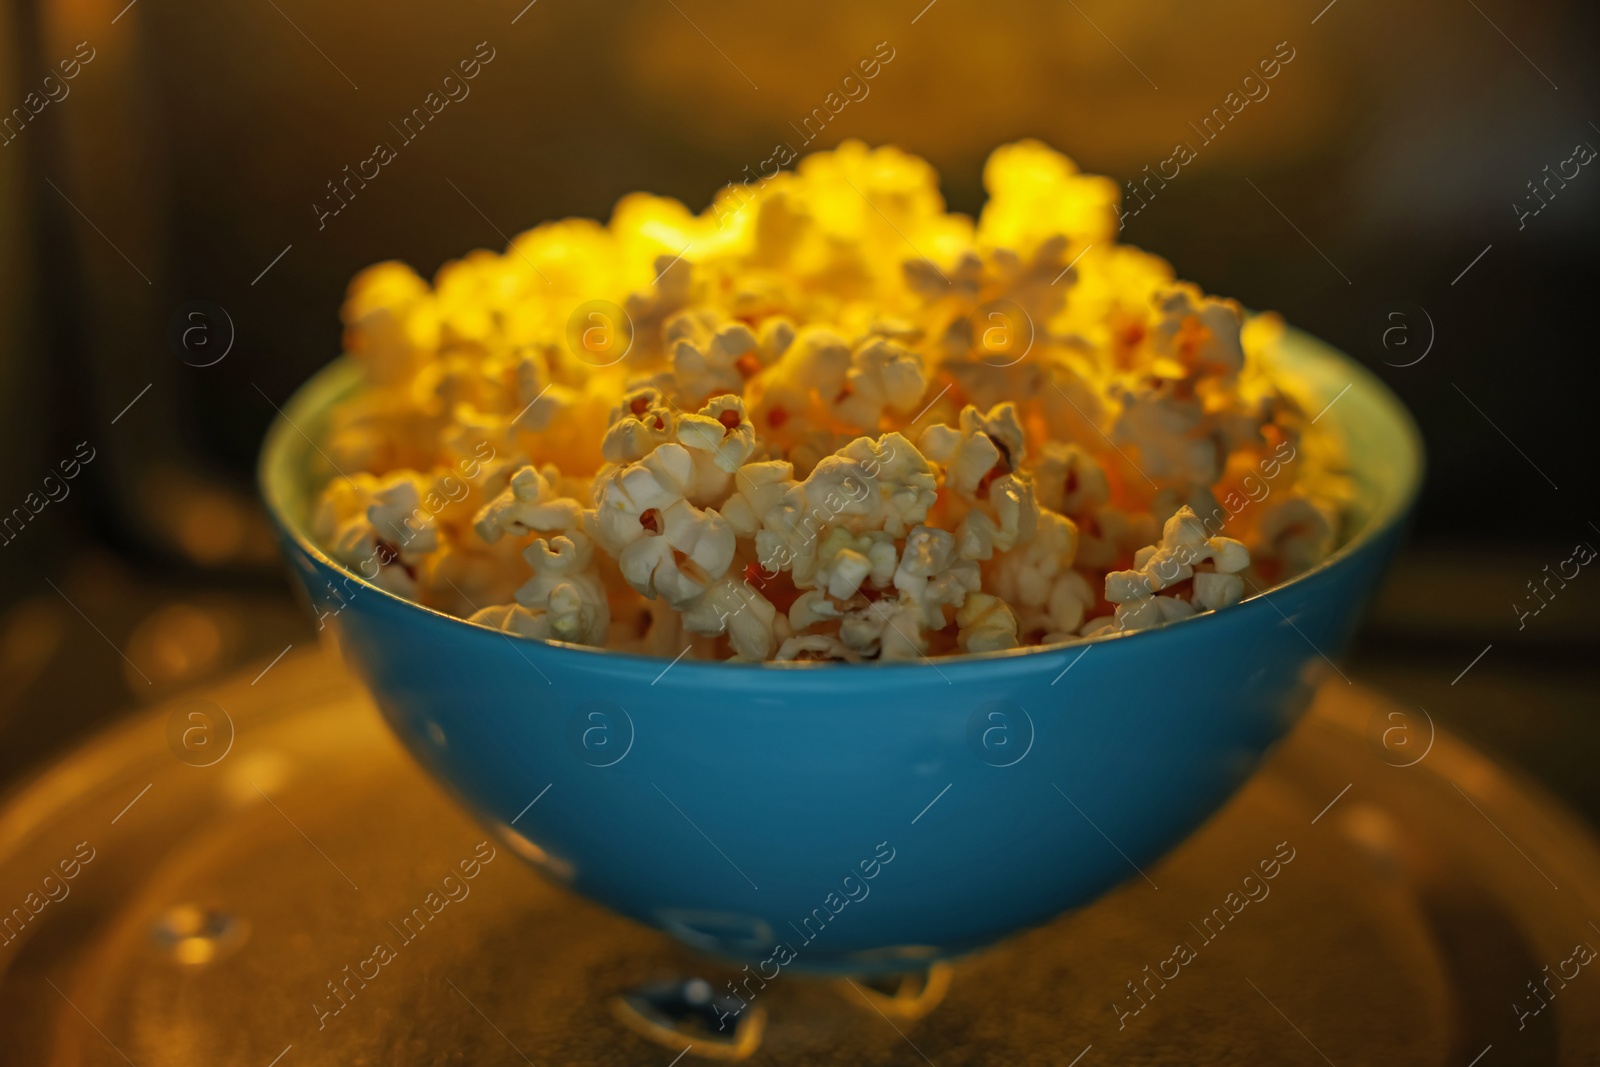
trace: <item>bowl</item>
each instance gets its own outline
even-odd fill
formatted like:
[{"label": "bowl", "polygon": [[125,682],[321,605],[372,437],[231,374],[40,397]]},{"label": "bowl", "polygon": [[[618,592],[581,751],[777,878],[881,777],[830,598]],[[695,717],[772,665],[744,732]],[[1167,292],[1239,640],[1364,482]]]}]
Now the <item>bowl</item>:
[{"label": "bowl", "polygon": [[1151,866],[1223,804],[1301,713],[1318,683],[1346,684],[1335,664],[1396,545],[1421,480],[1422,452],[1415,426],[1397,399],[1362,366],[1304,334],[1289,331],[1277,357],[1304,403],[1345,441],[1358,484],[1352,537],[1320,566],[1236,605],[1151,630],[1074,644],[903,664],[730,664],[656,658],[509,636],[398,598],[333,562],[306,534],[329,407],[360,385],[359,368],[342,358],[304,384],[268,432],[260,464],[261,486],[295,576],[392,729],[420,763],[515,852],[570,889],[716,956],[769,969],[860,974],[902,971],[969,952],[1088,902],[1127,879],[1150,881]]}]

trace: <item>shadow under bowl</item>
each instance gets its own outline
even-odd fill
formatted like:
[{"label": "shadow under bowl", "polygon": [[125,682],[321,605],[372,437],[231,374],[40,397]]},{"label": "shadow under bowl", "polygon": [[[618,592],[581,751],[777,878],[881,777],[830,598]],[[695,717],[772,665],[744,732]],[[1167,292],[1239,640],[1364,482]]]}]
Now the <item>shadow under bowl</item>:
[{"label": "shadow under bowl", "polygon": [[713,955],[770,968],[861,974],[900,970],[963,954],[1082,905],[1146,869],[1222,805],[1295,720],[1344,647],[1398,540],[1421,479],[1421,439],[1400,402],[1366,369],[1303,333],[1289,332],[1277,358],[1302,402],[1343,440],[1360,490],[1347,542],[1321,566],[1235,606],[1152,630],[1076,644],[906,664],[731,664],[661,659],[508,636],[394,597],[329,559],[307,535],[308,512],[327,467],[317,447],[331,406],[360,386],[358,367],[340,359],[304,384],[269,431],[259,467],[262,489],[294,573],[393,730],[420,762],[519,855],[573,890]]}]

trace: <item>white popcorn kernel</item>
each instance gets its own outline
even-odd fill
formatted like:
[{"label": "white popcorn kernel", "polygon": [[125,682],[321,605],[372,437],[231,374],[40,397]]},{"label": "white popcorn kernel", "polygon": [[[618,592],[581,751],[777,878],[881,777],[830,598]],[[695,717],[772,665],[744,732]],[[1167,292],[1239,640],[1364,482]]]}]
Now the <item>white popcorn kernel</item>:
[{"label": "white popcorn kernel", "polygon": [[719,503],[727,493],[732,474],[748,459],[755,449],[755,430],[748,420],[742,400],[738,396],[726,395],[714,398],[696,414],[682,416],[679,421],[678,439],[690,452],[695,461],[696,477],[691,499],[698,504]]},{"label": "white popcorn kernel", "polygon": [[963,605],[957,612],[956,621],[959,627],[958,644],[965,651],[974,653],[993,651],[1017,647],[1017,622],[1009,606],[992,594],[974,593],[967,596]]},{"label": "white popcorn kernel", "polygon": [[618,565],[625,579],[641,594],[648,597],[660,596],[680,611],[727,571],[735,552],[735,536],[725,520],[714,510],[701,511],[682,499],[663,511],[646,511],[642,536],[630,543],[618,557]]},{"label": "white popcorn kernel", "polygon": [[594,560],[593,542],[583,533],[575,530],[548,540],[536,539],[524,551],[523,556],[533,571],[533,577],[516,591],[515,598],[518,604],[532,611],[543,610],[548,617],[549,637],[570,642],[598,645],[604,642],[609,622],[609,604],[603,583],[592,567]]},{"label": "white popcorn kernel", "polygon": [[542,472],[531,466],[521,467],[512,475],[509,486],[479,511],[474,519],[474,529],[485,542],[494,543],[507,533],[520,537],[534,531],[562,531],[579,528],[583,507],[575,500],[559,496],[556,487],[560,472],[552,465],[547,465]]},{"label": "white popcorn kernel", "polygon": [[875,440],[867,437],[856,438],[834,455],[823,460],[802,485],[808,506],[837,506],[846,524],[865,529],[881,529],[895,537],[903,536],[910,527],[922,521],[937,498],[937,484],[932,467],[912,443],[900,434],[892,431]]},{"label": "white popcorn kernel", "polygon": [[1048,442],[1043,446],[1040,458],[1033,468],[1038,497],[1043,506],[1065,515],[1079,516],[1109,501],[1109,485],[1105,472],[1087,451],[1077,445]]},{"label": "white popcorn kernel", "polygon": [[774,659],[778,661],[826,661],[857,662],[861,657],[837,638],[821,634],[792,636],[782,642]]},{"label": "white popcorn kernel", "polygon": [[676,443],[663,445],[638,462],[612,471],[596,483],[596,529],[601,545],[613,555],[646,534],[646,526],[659,520],[657,514],[647,518],[647,513],[662,513],[684,498],[693,485],[694,464],[689,452]]},{"label": "white popcorn kernel", "polygon": [[781,439],[808,430],[805,417],[814,396],[831,400],[843,390],[850,367],[851,349],[835,332],[819,326],[806,326],[798,331],[782,358],[761,377],[762,393],[757,420],[758,425]]},{"label": "white popcorn kernel", "polygon": [[848,425],[875,431],[886,408],[901,414],[909,414],[915,411],[926,387],[927,380],[920,360],[913,352],[890,340],[879,338],[867,342],[852,355],[844,386],[832,400],[833,415]]},{"label": "white popcorn kernel", "polygon": [[995,562],[992,584],[994,592],[1010,603],[1033,607],[1043,606],[1049,598],[1057,577],[1070,571],[1076,553],[1078,538],[1076,526],[1067,518],[1043,508],[1039,515],[1035,535],[999,555]]},{"label": "white popcorn kernel", "polygon": [[1114,615],[1107,615],[1094,618],[1084,623],[1078,632],[1080,637],[1088,638],[1114,632],[1120,632],[1122,628]]},{"label": "white popcorn kernel", "polygon": [[1149,575],[1140,570],[1110,571],[1105,578],[1105,599],[1111,603],[1119,605],[1149,598],[1153,594],[1152,581]]},{"label": "white popcorn kernel", "polygon": [[957,552],[963,559],[984,560],[991,558],[996,551],[1007,551],[1033,538],[1039,519],[1039,510],[1030,479],[1023,475],[1007,475],[992,482],[988,488],[989,510],[975,508],[967,513],[958,526],[956,536]]},{"label": "white popcorn kernel", "polygon": [[870,531],[857,536],[841,526],[830,530],[818,547],[818,562],[815,581],[834,599],[842,601],[851,599],[870,576],[877,588],[883,588],[893,576],[897,560],[892,537],[879,531]]},{"label": "white popcorn kernel", "polygon": [[892,539],[886,536],[882,539],[874,539],[866,552],[870,567],[868,577],[874,587],[883,588],[890,583],[897,568],[898,560],[898,552]]},{"label": "white popcorn kernel", "polygon": [[765,518],[782,500],[785,494],[796,484],[793,480],[793,465],[785,461],[767,461],[745,464],[734,473],[733,492],[720,510],[738,537],[749,538],[755,537]]},{"label": "white popcorn kernel", "polygon": [[973,406],[962,411],[963,430],[970,421],[973,432],[982,433],[997,445],[1008,468],[1013,471],[1021,466],[1025,458],[1025,435],[1013,403],[1005,402],[994,406],[985,414]]},{"label": "white popcorn kernel", "polygon": [[[1184,505],[1165,523],[1160,543],[1140,549],[1134,556],[1135,569],[1108,573],[1105,582],[1105,599],[1119,605],[1131,605],[1155,592],[1193,577],[1197,592],[1202,577],[1214,595],[1221,596],[1233,583],[1216,583],[1214,579],[1242,569],[1249,564],[1249,554],[1242,543],[1225,537],[1206,537],[1206,530],[1193,510]],[[1126,628],[1142,628],[1151,624],[1154,608],[1131,608],[1125,617],[1133,620]]]},{"label": "white popcorn kernel", "polygon": [[1094,592],[1088,580],[1080,572],[1070,570],[1057,578],[1053,584],[1047,603],[1049,618],[1056,631],[1067,634],[1077,631],[1082,624],[1087,613],[1095,604]]},{"label": "white popcorn kernel", "polygon": [[1226,537],[1213,537],[1208,543],[1212,550],[1212,560],[1216,571],[1225,574],[1233,574],[1244,570],[1250,564],[1250,555],[1246,546],[1240,541]]},{"label": "white popcorn kernel", "polygon": [[1141,572],[1148,578],[1151,590],[1160,590],[1189,579],[1194,573],[1193,560],[1198,559],[1196,550],[1186,545],[1159,548],[1149,558]]},{"label": "white popcorn kernel", "polygon": [[1194,575],[1192,605],[1201,610],[1214,610],[1234,604],[1242,599],[1244,587],[1242,579],[1234,573],[1200,572]]},{"label": "white popcorn kernel", "polygon": [[961,606],[968,594],[981,588],[981,577],[977,563],[956,558],[956,539],[946,530],[918,526],[908,535],[900,563],[893,577],[894,586],[900,591],[902,601],[915,608],[921,628],[942,629],[946,624],[944,608]]},{"label": "white popcorn kernel", "polygon": [[775,644],[774,625],[777,610],[749,582],[723,577],[711,585],[683,610],[683,626],[691,632],[704,635],[728,634],[730,645],[741,660],[752,662],[764,661],[772,655]]},{"label": "white popcorn kernel", "polygon": [[1111,428],[1112,441],[1138,449],[1139,467],[1147,478],[1173,480],[1198,485],[1212,485],[1221,477],[1220,445],[1201,404],[1184,381],[1152,377],[1129,388],[1120,389],[1121,410]]},{"label": "white popcorn kernel", "polygon": [[835,553],[826,574],[819,570],[819,581],[827,582],[824,587],[830,596],[836,599],[846,599],[853,596],[870,571],[871,565],[866,556],[848,549]]},{"label": "white popcorn kernel", "polygon": [[920,624],[920,609],[904,599],[885,598],[867,604],[847,614],[840,622],[839,638],[843,644],[864,656],[875,654],[882,660],[904,660],[922,657],[927,651],[927,642]]},{"label": "white popcorn kernel", "polygon": [[1184,547],[1198,549],[1207,542],[1207,531],[1194,511],[1187,507],[1182,507],[1166,521],[1163,527],[1162,540],[1163,547],[1173,549]]},{"label": "white popcorn kernel", "polygon": [[639,461],[660,445],[672,439],[676,429],[676,415],[657,388],[642,387],[630,391],[619,406],[611,412],[611,423],[602,441],[602,454],[609,463],[626,464]]},{"label": "white popcorn kernel", "polygon": [[968,498],[975,497],[980,483],[1002,460],[1001,452],[992,440],[985,435],[964,434],[958,430],[937,424],[927,428],[918,442],[928,456],[944,466],[944,484],[952,490]]},{"label": "white popcorn kernel", "polygon": [[790,624],[794,631],[801,632],[817,624],[838,620],[844,613],[844,608],[830,598],[824,590],[812,589],[801,593],[792,604],[787,615]]},{"label": "white popcorn kernel", "polygon": [[1153,628],[1160,625],[1164,620],[1158,601],[1164,599],[1156,596],[1148,596],[1117,604],[1114,615],[1115,629],[1128,632]]},{"label": "white popcorn kernel", "polygon": [[1013,404],[1004,403],[995,406],[986,415],[970,404],[961,411],[957,429],[935,424],[923,432],[920,443],[930,457],[945,466],[944,486],[972,501],[984,497],[992,483],[1018,469],[1024,452],[1024,435]]},{"label": "white popcorn kernel", "polygon": [[436,516],[422,505],[422,500],[428,489],[421,476],[411,471],[398,471],[380,480],[372,495],[372,503],[367,510],[367,519],[376,538],[397,548],[403,561],[410,563],[437,549],[439,545],[439,534]]},{"label": "white popcorn kernel", "polygon": [[740,369],[740,361],[747,358],[759,360],[757,338],[747,326],[739,322],[730,322],[712,326],[717,317],[709,313],[684,314],[669,323],[666,336],[671,348],[673,370],[677,386],[683,397],[697,401],[709,396],[737,392],[742,388],[745,375]]},{"label": "white popcorn kernel", "polygon": [[896,588],[914,599],[920,599],[929,579],[947,568],[955,560],[954,537],[949,531],[919,525],[910,531],[893,580]]}]

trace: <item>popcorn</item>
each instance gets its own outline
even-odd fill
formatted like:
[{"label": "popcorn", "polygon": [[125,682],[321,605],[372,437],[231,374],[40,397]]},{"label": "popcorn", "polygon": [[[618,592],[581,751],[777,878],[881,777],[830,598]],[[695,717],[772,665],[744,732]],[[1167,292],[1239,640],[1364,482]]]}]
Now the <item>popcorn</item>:
[{"label": "popcorn", "polygon": [[[354,278],[340,315],[366,385],[332,409],[321,450],[332,462],[309,526],[333,559],[385,589],[510,634],[676,656],[852,662],[988,652],[1153,627],[1239,602],[1251,583],[1271,584],[1315,565],[1333,551],[1352,494],[1332,420],[1314,427],[1270,364],[1282,323],[1178,281],[1163,260],[1117,243],[1118,188],[1035,141],[1000,147],[983,170],[989,199],[977,219],[946,212],[931,166],[898,150],[846,142],[760,184],[722,190],[699,216],[674,200],[633,193],[618,203],[609,224],[567,219],[518,235],[505,255],[477,251],[441,267],[431,285],[400,263],[377,264]],[[589,342],[602,319],[607,346]]]},{"label": "popcorn", "polygon": [[862,656],[876,655],[882,660],[904,660],[924,657],[928,650],[928,642],[922,631],[920,607],[902,597],[898,599],[885,599],[872,602],[851,612],[841,620],[839,634],[842,643]]},{"label": "popcorn", "polygon": [[997,551],[1008,551],[1018,543],[1033,538],[1037,525],[1039,513],[1031,479],[1023,475],[1007,475],[989,485],[988,496],[989,510],[974,507],[962,520],[957,529],[956,538],[958,554],[964,559],[987,560]]},{"label": "popcorn", "polygon": [[739,537],[754,538],[761,528],[765,518],[794,486],[792,464],[786,461],[764,461],[742,465],[734,474],[734,490],[722,507],[721,512]]},{"label": "popcorn", "polygon": [[608,462],[616,464],[634,463],[642,459],[658,446],[674,438],[676,430],[676,415],[658,389],[642,387],[630,391],[619,406],[613,409],[602,445],[602,453]]},{"label": "popcorn", "polygon": [[744,661],[759,662],[771,658],[775,644],[774,623],[777,614],[774,606],[746,583],[724,577],[717,581],[685,608],[682,616],[684,627],[694,633],[712,635],[727,633],[735,654]]},{"label": "popcorn", "polygon": [[854,662],[860,659],[859,655],[836,638],[819,634],[791,637],[785,640],[773,658],[777,661],[833,661]]},{"label": "popcorn", "polygon": [[981,575],[976,562],[955,557],[955,539],[947,530],[918,526],[908,535],[904,552],[893,578],[894,585],[900,591],[902,602],[916,609],[917,624],[920,628],[941,629],[946,625],[945,607],[960,608],[967,594],[981,589]]},{"label": "popcorn", "polygon": [[614,556],[649,532],[660,533],[663,527],[662,513],[684,499],[692,487],[695,473],[693,458],[681,445],[667,444],[656,449],[640,461],[610,472],[596,486],[596,510],[595,527],[598,541]]},{"label": "popcorn", "polygon": [[716,394],[736,392],[742,388],[743,381],[761,367],[757,336],[741,322],[718,323],[716,314],[701,311],[684,313],[666,324],[666,339],[671,348],[673,369],[677,385],[683,396],[697,399]]},{"label": "popcorn", "polygon": [[1018,423],[1015,406],[1007,403],[998,405],[985,415],[970,405],[961,411],[959,429],[937,424],[925,430],[919,442],[929,457],[945,466],[945,485],[955,492],[971,499],[977,499],[994,479],[1008,475],[1020,465],[1024,453],[1023,432]]},{"label": "popcorn", "polygon": [[1088,451],[1080,446],[1047,441],[1035,469],[1036,492],[1041,506],[1068,516],[1083,515],[1109,501],[1110,491],[1106,474]]},{"label": "popcorn", "polygon": [[1334,538],[1334,521],[1312,501],[1303,497],[1292,497],[1269,506],[1261,516],[1259,534],[1265,545],[1264,554],[1279,559],[1290,572],[1305,570],[1319,562],[1332,550]]},{"label": "popcorn", "polygon": [[831,402],[832,414],[839,420],[857,428],[876,430],[886,408],[900,414],[913,414],[920,404],[927,382],[919,359],[913,352],[890,340],[875,337],[852,354],[844,386]]},{"label": "popcorn", "polygon": [[834,600],[847,600],[854,596],[863,583],[869,579],[874,587],[881,588],[889,584],[896,570],[898,554],[892,537],[881,531],[871,531],[857,535],[842,527],[831,529],[819,547],[816,581]]},{"label": "popcorn", "polygon": [[1053,632],[1074,632],[1081,626],[1085,613],[1094,603],[1093,591],[1081,574],[1072,569],[1078,542],[1077,527],[1068,519],[1050,510],[1041,510],[1037,534],[1024,543],[996,557],[991,584],[993,591],[1022,615],[1026,624]]},{"label": "popcorn", "polygon": [[1110,434],[1116,444],[1133,446],[1139,458],[1138,466],[1148,478],[1204,485],[1213,484],[1222,474],[1218,446],[1201,403],[1184,379],[1151,378],[1120,390],[1121,411]]},{"label": "popcorn", "polygon": [[983,592],[969,595],[955,617],[959,628],[959,646],[964,651],[976,653],[1014,648],[1017,644],[1017,622],[1009,607],[998,597]]},{"label": "popcorn", "polygon": [[474,529],[484,542],[494,543],[507,533],[519,536],[535,531],[564,531],[580,527],[583,509],[576,500],[558,496],[555,485],[561,475],[553,465],[547,465],[542,472],[529,465],[518,469],[512,476],[508,487],[479,511],[474,519]]},{"label": "popcorn", "polygon": [[714,510],[701,511],[682,499],[664,510],[648,509],[640,516],[641,536],[625,547],[616,560],[624,578],[639,594],[652,598],[662,596],[674,609],[683,610],[728,570],[735,553],[735,537],[725,520]]},{"label": "popcorn", "polygon": [[847,487],[865,489],[860,501],[847,492],[842,514],[856,518],[859,527],[880,528],[894,537],[904,536],[909,527],[923,521],[937,496],[933,467],[906,438],[894,431],[876,439],[859,437],[819,464],[802,485],[809,503],[833,498],[834,490]]},{"label": "popcorn", "polygon": [[1236,302],[1204,298],[1194,286],[1182,285],[1174,288],[1159,304],[1162,320],[1155,330],[1153,347],[1157,355],[1172,359],[1189,371],[1206,370],[1221,374],[1235,374],[1243,368],[1246,359],[1239,340],[1243,322]]},{"label": "popcorn", "polygon": [[515,603],[543,619],[539,625],[548,627],[548,633],[541,635],[572,642],[594,644],[603,640],[609,623],[609,607],[604,583],[593,569],[594,553],[592,541],[582,532],[573,531],[548,541],[541,539],[533,541],[524,552],[524,557],[535,575],[515,592]]},{"label": "popcorn", "polygon": [[689,449],[694,463],[695,474],[690,499],[700,505],[720,503],[727,495],[733,475],[755,449],[755,432],[748,420],[742,399],[729,395],[713,399],[696,415],[683,415],[679,420],[677,437],[680,443]]},{"label": "popcorn", "polygon": [[388,476],[376,488],[366,513],[374,538],[396,547],[403,562],[413,563],[437,548],[439,543],[437,519],[435,514],[422,507],[422,498],[430,489],[421,477],[411,472],[400,471]]}]

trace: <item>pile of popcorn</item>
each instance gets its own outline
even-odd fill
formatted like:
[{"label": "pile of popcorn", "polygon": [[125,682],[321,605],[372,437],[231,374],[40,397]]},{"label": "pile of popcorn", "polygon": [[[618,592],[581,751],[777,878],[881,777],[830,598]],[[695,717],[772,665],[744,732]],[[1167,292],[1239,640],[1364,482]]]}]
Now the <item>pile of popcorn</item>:
[{"label": "pile of popcorn", "polygon": [[989,198],[977,219],[946,212],[933,168],[913,155],[849,142],[762,182],[729,186],[698,216],[674,200],[633,193],[618,203],[609,225],[569,218],[517,236],[503,256],[480,250],[442,267],[431,286],[402,263],[379,263],[356,276],[343,309],[348,353],[364,368],[364,385],[333,410],[321,451],[331,469],[312,518],[313,534],[334,559],[391,592],[509,634],[662,655],[745,661],[907,659],[1058,643],[1150,627],[1226,606],[1320,562],[1337,544],[1351,494],[1338,443],[1316,428],[1275,377],[1269,357],[1283,326],[1177,280],[1164,260],[1117,243],[1118,189],[1036,141],[999,147],[983,171]]}]

